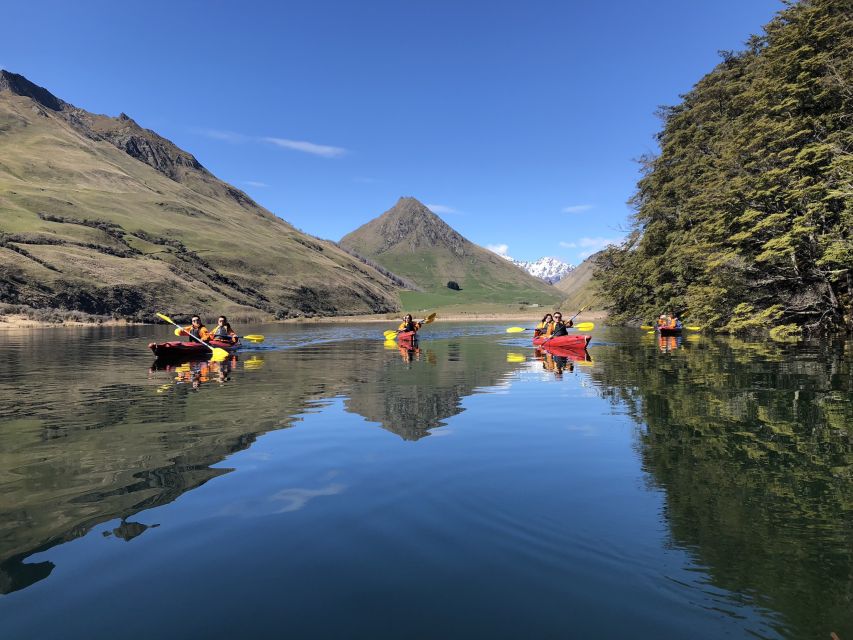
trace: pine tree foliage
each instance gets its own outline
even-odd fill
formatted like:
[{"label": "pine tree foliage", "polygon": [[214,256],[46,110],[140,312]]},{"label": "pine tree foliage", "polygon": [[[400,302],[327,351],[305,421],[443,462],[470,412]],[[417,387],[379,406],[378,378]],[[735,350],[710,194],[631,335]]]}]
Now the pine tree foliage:
[{"label": "pine tree foliage", "polygon": [[623,246],[605,251],[597,261],[597,278],[612,303],[611,312],[619,319],[646,319],[668,309],[690,317],[690,321],[733,331],[795,324],[807,330],[853,327],[853,43],[853,0],[805,0],[787,5],[741,53],[723,52],[721,64],[697,83],[678,106],[661,108],[660,155],[643,159],[644,171],[634,198],[635,228]]}]

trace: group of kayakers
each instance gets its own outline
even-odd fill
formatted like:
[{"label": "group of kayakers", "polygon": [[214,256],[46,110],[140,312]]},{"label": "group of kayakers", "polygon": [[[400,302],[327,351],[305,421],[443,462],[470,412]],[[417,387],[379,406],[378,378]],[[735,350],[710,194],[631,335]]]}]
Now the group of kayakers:
[{"label": "group of kayakers", "polygon": [[534,338],[542,336],[548,338],[552,338],[569,335],[567,329],[572,327],[574,322],[570,319],[564,323],[562,313],[557,311],[553,313],[546,313],[540,322],[534,329]]},{"label": "group of kayakers", "polygon": [[231,327],[225,316],[219,316],[217,322],[217,326],[211,331],[207,329],[198,315],[191,316],[191,324],[181,328],[182,334],[205,342],[209,342],[213,340],[233,344],[237,342],[238,337]]}]

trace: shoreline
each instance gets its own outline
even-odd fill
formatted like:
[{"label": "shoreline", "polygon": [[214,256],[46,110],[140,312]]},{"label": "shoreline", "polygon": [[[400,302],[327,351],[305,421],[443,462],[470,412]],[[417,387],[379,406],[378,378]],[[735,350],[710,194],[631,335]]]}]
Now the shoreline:
[{"label": "shoreline", "polygon": [[[460,322],[509,321],[538,322],[545,313],[541,311],[533,314],[521,312],[493,313],[480,313],[474,312],[470,313],[450,312],[444,315],[439,308],[435,321]],[[318,317],[310,318],[295,318],[274,322],[286,324],[313,324],[328,323],[332,324],[347,323],[379,323],[396,322],[401,318],[397,316],[389,317],[390,314],[375,314],[371,315]],[[607,313],[603,311],[591,311],[582,313],[578,316],[577,321],[604,321],[607,317]]]},{"label": "shoreline", "polygon": [[[47,322],[33,319],[21,314],[0,315],[0,330],[58,328],[76,328],[100,326],[106,327],[155,325],[160,323],[133,322],[122,319],[102,319],[91,321],[75,321]],[[372,314],[368,315],[315,317],[311,318],[293,318],[285,320],[271,320],[261,323],[244,323],[249,325],[260,324],[321,324],[396,323],[400,318],[395,314]],[[438,309],[436,321],[459,322],[491,322],[503,321],[538,322],[541,317],[539,313],[534,314],[519,312],[497,313],[469,313],[451,312],[443,316]],[[601,311],[583,312],[578,317],[578,321],[604,321],[607,316],[606,312]]]}]

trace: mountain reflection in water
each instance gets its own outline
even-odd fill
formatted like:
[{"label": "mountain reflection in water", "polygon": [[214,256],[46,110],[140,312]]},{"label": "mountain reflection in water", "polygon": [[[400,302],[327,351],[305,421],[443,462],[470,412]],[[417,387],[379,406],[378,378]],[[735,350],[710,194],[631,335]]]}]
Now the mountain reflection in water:
[{"label": "mountain reflection in water", "polygon": [[[397,476],[362,479],[377,500],[360,523],[369,528],[386,513],[393,524],[387,554],[407,540],[430,550],[437,540],[476,537],[471,549],[443,546],[441,554],[462,577],[481,546],[506,563],[490,580],[463,581],[461,591],[442,580],[451,601],[468,602],[479,589],[496,590],[505,577],[516,599],[529,588],[539,615],[517,619],[540,633],[552,629],[564,638],[579,630],[560,617],[564,600],[604,602],[611,594],[584,588],[573,572],[586,568],[639,576],[631,596],[650,605],[629,610],[646,622],[704,637],[733,630],[765,637],[853,637],[853,379],[850,342],[780,345],[690,335],[673,343],[634,330],[597,330],[588,354],[533,350],[526,340],[508,340],[496,326],[491,335],[454,335],[451,327],[411,348],[381,342],[381,330],[362,330],[332,342],[310,342],[294,329],[269,328],[269,349],[248,350],[222,363],[200,362],[154,367],[140,349],[151,337],[149,328],[27,334],[7,341],[7,374],[0,382],[0,592],[9,594],[54,581],[54,561],[37,554],[91,534],[131,546],[163,532],[161,507],[214,479],[241,466],[261,434],[285,429],[333,407],[362,418],[366,428],[399,444]],[[334,447],[355,448],[348,463],[358,460],[357,439],[340,443],[319,440],[296,451],[307,466],[324,472],[245,499],[222,499],[219,515],[295,514],[321,502],[359,509],[356,487],[341,478]],[[561,499],[582,505],[617,459],[615,451],[569,465],[563,459],[594,435],[604,437],[626,422],[632,424],[631,451],[646,494],[660,495],[664,542],[638,535],[644,515],[631,509],[638,499],[636,477],[617,475],[585,517],[560,510]],[[435,445],[449,439],[425,437],[464,429],[469,440],[450,461],[436,456]],[[688,574],[656,568],[674,548],[689,558]],[[593,546],[598,539],[620,529],[632,534],[619,539],[624,548]],[[490,627],[481,611],[480,628],[506,637],[519,629]],[[610,525],[607,516],[622,495],[633,496]],[[424,486],[405,485],[408,465]],[[532,494],[526,489],[540,481],[552,490]],[[326,577],[346,582],[350,577],[327,569]],[[659,597],[681,612],[670,618]],[[416,573],[401,588],[416,591]],[[548,569],[556,575],[528,582]],[[700,626],[722,620],[720,629]],[[382,594],[393,599],[397,585]],[[507,394],[516,404],[497,401]]]},{"label": "mountain reflection in water", "polygon": [[[184,493],[230,470],[211,467],[235,452],[249,447],[261,433],[291,426],[295,416],[308,410],[322,398],[346,396],[345,407],[406,440],[418,440],[460,411],[460,399],[481,387],[491,387],[520,365],[506,362],[505,350],[485,342],[464,353],[459,341],[435,341],[413,349],[401,347],[390,355],[375,339],[292,348],[276,359],[249,351],[218,363],[207,359],[174,363],[154,362],[147,376],[140,375],[138,358],[133,365],[88,351],[85,342],[58,344],[45,334],[39,342],[11,358],[14,374],[3,386],[0,443],[6,468],[0,522],[0,594],[18,590],[50,575],[51,563],[25,564],[25,557],[86,534],[95,524],[117,518],[126,519],[143,510],[171,502]],[[33,384],[45,352],[62,365],[41,380],[39,393],[21,395],[12,380]],[[204,385],[225,383],[241,376],[238,394],[223,397],[210,392],[195,401],[188,395]],[[126,355],[120,346],[115,356]]]}]

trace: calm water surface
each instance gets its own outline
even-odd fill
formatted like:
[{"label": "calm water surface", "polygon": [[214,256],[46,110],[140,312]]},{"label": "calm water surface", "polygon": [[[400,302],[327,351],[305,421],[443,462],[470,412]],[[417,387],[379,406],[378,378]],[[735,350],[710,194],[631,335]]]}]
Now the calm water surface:
[{"label": "calm water surface", "polygon": [[832,630],[844,640],[853,638],[853,345],[841,341],[791,346],[694,337],[661,343],[637,330],[596,329],[589,356],[546,356],[496,326],[433,324],[415,353],[381,342],[382,326],[243,327],[268,339],[222,364],[193,363],[157,369],[144,345],[171,335],[165,327],[0,332],[0,638],[302,637],[325,638],[827,638]]}]

